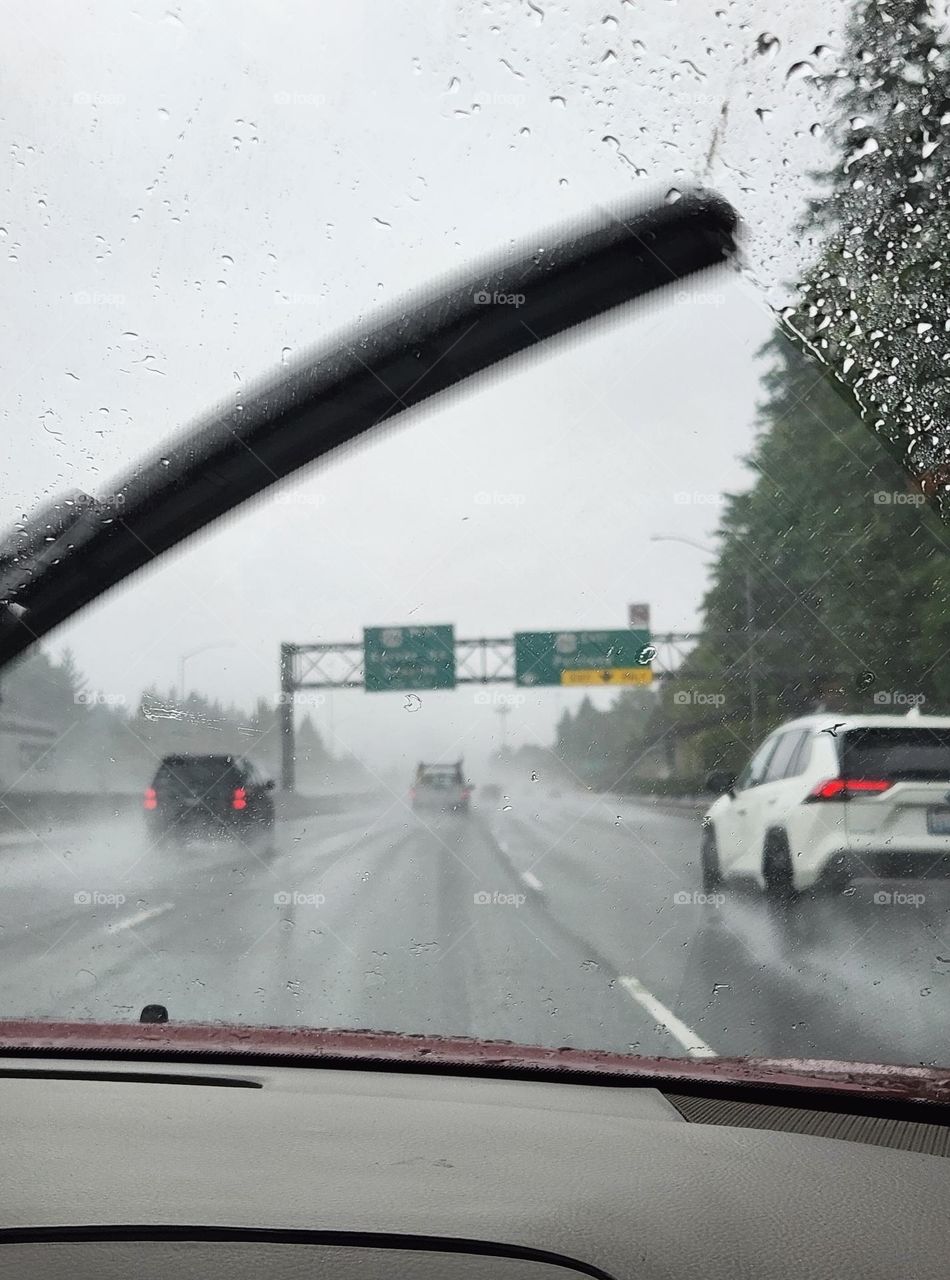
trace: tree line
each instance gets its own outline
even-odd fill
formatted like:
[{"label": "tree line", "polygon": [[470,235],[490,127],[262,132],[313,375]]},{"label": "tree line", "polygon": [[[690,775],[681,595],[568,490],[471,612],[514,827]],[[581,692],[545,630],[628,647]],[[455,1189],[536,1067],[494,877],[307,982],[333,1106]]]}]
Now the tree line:
[{"label": "tree line", "polygon": [[[5,671],[0,686],[0,790],[72,790],[82,792],[126,792],[146,786],[162,756],[182,752],[245,755],[268,777],[279,776],[280,742],[277,703],[260,697],[251,710],[212,699],[194,690],[181,700],[173,690],[146,689],[136,704],[128,705],[121,696],[104,694],[91,687],[68,650],[58,661],[38,646]],[[297,781],[302,789],[329,784],[348,765],[328,750],[308,711],[303,714],[296,730]]]},{"label": "tree line", "polygon": [[836,162],[820,179],[800,229],[803,243],[818,244],[817,256],[798,285],[798,304],[788,308],[761,353],[761,389],[746,490],[726,496],[716,536],[715,557],[701,611],[701,638],[677,674],[644,705],[624,694],[605,712],[586,703],[561,719],[555,749],[574,769],[584,767],[605,785],[642,785],[645,779],[672,774],[686,788],[713,768],[738,766],[767,731],[790,716],[816,710],[950,713],[950,637],[947,564],[950,475],[950,319],[947,284],[950,273],[950,63],[946,32],[926,0],[863,0],[853,9],[841,58],[823,83]]}]

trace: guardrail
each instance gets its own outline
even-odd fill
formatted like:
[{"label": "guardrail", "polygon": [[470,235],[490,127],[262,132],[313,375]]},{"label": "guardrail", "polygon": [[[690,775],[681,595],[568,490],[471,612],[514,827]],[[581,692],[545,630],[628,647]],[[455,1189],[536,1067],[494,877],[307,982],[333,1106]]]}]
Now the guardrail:
[{"label": "guardrail", "polygon": [[[136,816],[142,810],[142,792],[105,792],[99,793],[10,791],[0,796],[0,833],[10,834],[18,831],[41,836],[60,827],[83,825]],[[375,792],[339,792],[307,795],[276,792],[275,798],[278,820],[285,820],[343,812],[347,809],[368,800]]]}]

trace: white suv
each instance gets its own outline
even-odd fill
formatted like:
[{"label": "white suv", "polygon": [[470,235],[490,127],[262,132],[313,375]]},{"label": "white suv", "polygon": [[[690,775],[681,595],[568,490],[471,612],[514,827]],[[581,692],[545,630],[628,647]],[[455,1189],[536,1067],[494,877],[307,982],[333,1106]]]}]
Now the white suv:
[{"label": "white suv", "polygon": [[704,823],[701,858],[704,889],[711,893],[730,877],[754,878],[771,897],[782,900],[801,890],[824,884],[840,886],[855,877],[923,876],[937,868],[950,869],[950,717],[924,716],[914,711],[905,716],[818,713],[783,724],[762,743],[738,778],[713,773],[707,782],[711,790],[723,792],[708,810]]}]

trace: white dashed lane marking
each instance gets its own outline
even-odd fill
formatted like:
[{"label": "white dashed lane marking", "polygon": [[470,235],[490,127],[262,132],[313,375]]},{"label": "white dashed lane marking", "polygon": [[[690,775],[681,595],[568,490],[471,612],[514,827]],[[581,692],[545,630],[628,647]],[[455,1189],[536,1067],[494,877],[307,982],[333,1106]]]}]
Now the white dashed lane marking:
[{"label": "white dashed lane marking", "polygon": [[117,922],[109,927],[109,932],[120,932],[139,925],[166,913],[174,908],[174,903],[166,903],[155,907],[143,910],[131,916]]}]

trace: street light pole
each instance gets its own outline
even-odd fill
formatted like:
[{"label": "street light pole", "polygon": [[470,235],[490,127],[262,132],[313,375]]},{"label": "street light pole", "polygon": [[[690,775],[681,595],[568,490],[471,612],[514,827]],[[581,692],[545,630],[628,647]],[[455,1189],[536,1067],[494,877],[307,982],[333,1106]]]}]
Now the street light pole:
[{"label": "street light pole", "polygon": [[295,733],[295,707],[294,703],[295,683],[295,660],[296,648],[292,643],[282,642],[280,646],[280,698],[278,715],[279,719],[281,750],[281,789],[289,794],[295,791],[296,778]]},{"label": "street light pole", "polygon": [[748,565],[745,565],[745,591],[746,621],[748,641],[748,685],[749,691],[751,740],[754,745],[758,740],[758,686],[756,670],[755,635],[753,628],[753,610],[751,576]]},{"label": "street light pole", "polygon": [[501,728],[501,743],[498,754],[502,757],[507,756],[507,717],[511,711],[511,706],[504,704],[495,707],[495,712],[499,716]]}]

